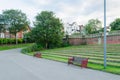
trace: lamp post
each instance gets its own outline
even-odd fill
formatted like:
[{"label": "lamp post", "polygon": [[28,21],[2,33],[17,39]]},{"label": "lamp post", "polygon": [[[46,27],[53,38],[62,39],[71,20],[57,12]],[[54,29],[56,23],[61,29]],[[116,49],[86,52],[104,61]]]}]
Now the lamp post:
[{"label": "lamp post", "polygon": [[106,0],[104,0],[104,69],[105,69],[107,65],[106,62],[107,62],[106,59]]}]

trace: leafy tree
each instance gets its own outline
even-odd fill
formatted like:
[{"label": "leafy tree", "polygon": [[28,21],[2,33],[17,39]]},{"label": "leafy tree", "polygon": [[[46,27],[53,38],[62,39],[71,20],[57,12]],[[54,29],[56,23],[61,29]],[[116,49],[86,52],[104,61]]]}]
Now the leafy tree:
[{"label": "leafy tree", "polygon": [[[1,34],[3,31],[3,33],[6,32],[6,29],[4,24],[0,24],[0,32]],[[0,33],[0,37],[1,37],[1,35]]]},{"label": "leafy tree", "polygon": [[23,39],[26,44],[27,42],[30,43],[34,42],[32,38],[30,37],[32,36],[31,32],[27,32],[29,33],[25,33]]},{"label": "leafy tree", "polygon": [[44,48],[49,49],[47,48],[52,48],[60,46],[62,42],[63,34],[63,24],[62,24],[60,19],[55,16],[53,12],[49,11],[42,11],[42,12],[37,14],[36,19],[35,23],[34,21],[35,29],[34,27],[32,31],[31,35],[32,33],[32,38],[36,43],[40,45]]},{"label": "leafy tree", "polygon": [[[5,32],[5,26],[4,28],[5,25],[4,24],[0,24],[0,33]],[[1,33],[0,36],[1,38]]]},{"label": "leafy tree", "polygon": [[102,27],[102,25],[101,21],[100,21],[97,19],[90,19],[86,25],[85,26],[86,35],[87,34],[99,33],[99,31]]},{"label": "leafy tree", "polygon": [[111,30],[120,30],[120,18],[115,19],[110,25],[111,27]]},{"label": "leafy tree", "polygon": [[22,30],[25,30],[27,25],[28,25],[29,22],[28,22],[25,12],[24,14],[21,10],[17,10],[11,9],[9,10],[7,10],[3,11],[3,15],[6,16],[9,22],[10,26],[8,29],[11,34],[15,35],[16,41],[16,45],[18,43],[17,40],[17,33]]},{"label": "leafy tree", "polygon": [[[6,18],[2,15],[0,15],[0,33],[7,31],[6,30],[6,27],[7,23]],[[1,38],[1,33],[0,35]]]}]

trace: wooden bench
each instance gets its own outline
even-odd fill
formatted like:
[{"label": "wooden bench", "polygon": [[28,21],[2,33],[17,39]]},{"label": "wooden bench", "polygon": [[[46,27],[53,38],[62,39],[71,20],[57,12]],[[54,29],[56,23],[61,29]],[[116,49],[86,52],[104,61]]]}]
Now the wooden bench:
[{"label": "wooden bench", "polygon": [[32,56],[39,58],[43,57],[41,56],[43,55],[39,52],[37,52]]},{"label": "wooden bench", "polygon": [[68,64],[78,64],[83,68],[87,68],[88,58],[77,57],[75,56],[73,57],[69,57],[68,60]]}]

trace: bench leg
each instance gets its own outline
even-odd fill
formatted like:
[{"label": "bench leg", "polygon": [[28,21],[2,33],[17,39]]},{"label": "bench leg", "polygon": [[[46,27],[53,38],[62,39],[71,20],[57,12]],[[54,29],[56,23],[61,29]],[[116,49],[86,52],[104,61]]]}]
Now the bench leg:
[{"label": "bench leg", "polygon": [[73,62],[68,62],[68,65],[73,64]]}]

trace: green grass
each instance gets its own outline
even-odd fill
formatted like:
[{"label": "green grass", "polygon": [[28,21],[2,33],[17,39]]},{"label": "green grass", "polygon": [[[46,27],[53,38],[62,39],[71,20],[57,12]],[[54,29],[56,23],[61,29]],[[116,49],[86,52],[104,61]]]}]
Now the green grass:
[{"label": "green grass", "polygon": [[99,70],[112,73],[115,74],[119,74],[120,76],[120,69],[117,67],[113,67],[109,66],[108,65],[106,69],[104,69],[103,65],[98,64],[88,63],[88,68]]},{"label": "green grass", "polygon": [[[94,69],[98,70],[112,73],[117,74],[119,74],[120,76],[120,44],[109,44],[111,45],[107,45],[107,67],[108,68],[104,69],[103,62],[103,45],[89,45],[73,46],[63,48],[59,48],[47,50],[45,50],[39,51],[42,53],[42,57],[47,59],[54,60],[62,62],[66,62],[67,64],[68,58],[68,57],[73,56],[79,56],[87,58],[89,58],[88,64],[88,68]],[[32,55],[35,53],[28,53],[28,55]]]},{"label": "green grass", "polygon": [[16,44],[12,45],[0,45],[0,51],[5,50],[17,48],[21,48],[26,47],[31,45],[33,44],[20,44],[14,45]]}]

